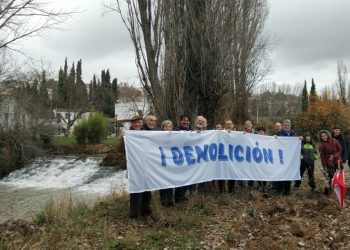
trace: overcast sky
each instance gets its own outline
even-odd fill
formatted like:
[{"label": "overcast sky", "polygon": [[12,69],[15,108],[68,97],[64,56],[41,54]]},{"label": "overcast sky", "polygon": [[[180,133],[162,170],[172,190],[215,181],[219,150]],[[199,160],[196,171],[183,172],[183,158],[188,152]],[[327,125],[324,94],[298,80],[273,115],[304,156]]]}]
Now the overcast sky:
[{"label": "overcast sky", "polygon": [[[348,26],[350,22],[350,1],[346,0],[268,0],[270,8],[269,18],[266,24],[266,29],[275,42],[274,47],[270,54],[274,69],[272,73],[266,80],[281,83],[302,83],[305,79],[309,84],[314,77],[317,89],[335,82],[337,60],[343,60],[350,68],[350,34]],[[51,63],[52,69],[58,72],[59,67],[63,65],[66,55],[69,63],[82,59],[83,63],[83,78],[84,82],[90,82],[94,73],[99,75],[102,69],[110,69],[112,77],[117,77],[119,81],[137,82],[137,75],[132,44],[128,34],[118,14],[114,13],[102,15],[104,10],[101,0],[56,0],[59,5],[78,7],[84,11],[74,16],[72,20],[68,20],[66,24],[66,31],[60,31],[56,30],[48,32],[43,37],[30,39],[22,43],[27,52],[36,59]]]}]

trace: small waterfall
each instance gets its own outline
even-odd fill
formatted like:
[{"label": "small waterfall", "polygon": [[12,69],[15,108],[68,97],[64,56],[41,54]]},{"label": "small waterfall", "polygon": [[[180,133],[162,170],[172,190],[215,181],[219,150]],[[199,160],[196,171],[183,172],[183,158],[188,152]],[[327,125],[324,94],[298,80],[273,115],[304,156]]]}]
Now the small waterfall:
[{"label": "small waterfall", "polygon": [[99,167],[102,157],[88,157],[84,159],[69,157],[58,157],[54,158],[45,158],[37,159],[24,168],[13,172],[6,177],[0,180],[0,195],[1,199],[0,214],[0,224],[9,219],[18,219],[29,218],[41,210],[43,205],[52,197],[56,200],[69,189],[69,193],[73,199],[81,199],[86,200],[89,204],[93,204],[97,197],[100,197],[111,193],[111,191],[117,192],[127,190],[127,186],[126,171],[117,171],[110,167]]},{"label": "small waterfall", "polygon": [[89,157],[85,159],[78,159],[69,157],[59,158],[47,158],[37,159],[24,168],[13,172],[9,175],[1,180],[0,181],[0,185],[6,185],[18,188],[51,189],[64,189],[68,188],[74,192],[92,193],[107,194],[113,189],[117,191],[127,190],[126,171],[119,171],[117,172],[112,168],[98,166],[103,159],[96,157]]}]

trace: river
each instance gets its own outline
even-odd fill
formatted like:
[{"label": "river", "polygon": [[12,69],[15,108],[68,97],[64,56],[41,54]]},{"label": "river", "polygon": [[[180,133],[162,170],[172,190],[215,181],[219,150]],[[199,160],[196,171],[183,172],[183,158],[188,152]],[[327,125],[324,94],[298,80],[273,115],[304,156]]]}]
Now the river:
[{"label": "river", "polygon": [[82,159],[74,157],[56,157],[50,158],[46,157],[35,160],[24,168],[13,172],[6,177],[0,180],[0,223],[10,219],[30,219],[42,209],[43,205],[52,198],[56,200],[64,194],[68,193],[75,199],[84,200],[91,202],[114,191],[122,191],[127,189],[126,171],[116,171],[112,168],[108,167],[99,167],[102,157],[89,157]]}]

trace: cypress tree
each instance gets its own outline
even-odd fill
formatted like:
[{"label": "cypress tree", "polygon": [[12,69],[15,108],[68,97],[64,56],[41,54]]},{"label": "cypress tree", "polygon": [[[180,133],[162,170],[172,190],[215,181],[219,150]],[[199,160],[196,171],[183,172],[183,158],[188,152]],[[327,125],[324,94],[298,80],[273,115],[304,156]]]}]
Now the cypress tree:
[{"label": "cypress tree", "polygon": [[302,93],[302,112],[307,112],[308,108],[308,97],[307,84],[305,79],[304,86]]},{"label": "cypress tree", "polygon": [[79,85],[84,84],[82,80],[82,60],[80,59],[77,64],[76,71],[76,84]]},{"label": "cypress tree", "polygon": [[309,97],[309,101],[310,105],[315,104],[315,103],[317,100],[316,86],[315,85],[313,77],[312,79],[312,83]]},{"label": "cypress tree", "polygon": [[73,61],[69,76],[67,80],[68,99],[68,108],[75,108],[76,106],[76,97],[77,99],[76,93],[75,78],[76,80],[75,67],[74,63]]},{"label": "cypress tree", "polygon": [[114,78],[112,81],[112,92],[115,99],[115,103],[117,101],[118,97],[118,84],[117,86],[118,81],[117,78]]},{"label": "cypress tree", "polygon": [[75,88],[76,98],[76,104],[79,108],[80,107],[87,105],[88,101],[88,97],[87,90],[85,84],[82,79],[82,60],[80,59],[77,64],[76,71],[76,84]]},{"label": "cypress tree", "polygon": [[66,108],[67,106],[67,96],[66,81],[64,77],[64,71],[61,67],[59,71],[57,89],[56,106],[60,108]]}]

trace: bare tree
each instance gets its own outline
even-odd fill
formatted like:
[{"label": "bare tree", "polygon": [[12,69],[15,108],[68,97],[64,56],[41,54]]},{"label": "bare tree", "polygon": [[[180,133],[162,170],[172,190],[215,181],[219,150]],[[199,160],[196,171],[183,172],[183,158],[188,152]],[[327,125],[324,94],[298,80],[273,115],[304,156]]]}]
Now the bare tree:
[{"label": "bare tree", "polygon": [[346,96],[347,98],[346,92],[346,88],[348,80],[348,73],[346,64],[342,61],[344,60],[339,60],[337,63],[337,79],[336,84],[340,101],[342,102],[340,103],[346,104]]},{"label": "bare tree", "polygon": [[155,112],[160,119],[170,118],[176,121],[181,113],[186,113],[192,116],[199,114],[206,116],[211,124],[221,119],[221,108],[225,103],[230,114],[237,114],[237,119],[242,120],[246,118],[248,113],[248,99],[250,92],[263,77],[271,70],[266,61],[267,40],[262,35],[263,28],[267,13],[266,0],[253,1],[249,0],[232,1],[228,0],[219,1],[185,0],[180,1],[170,0],[126,0],[127,14],[123,15],[120,2],[116,0],[115,4],[106,4],[107,10],[119,12],[129,32],[135,48],[137,66],[142,84],[153,105]]},{"label": "bare tree", "polygon": [[70,16],[77,12],[71,11],[66,11],[52,8],[52,4],[38,0],[1,0],[0,3],[0,80],[3,80],[5,73],[7,74],[9,70],[15,68],[12,63],[11,52],[25,54],[21,49],[18,42],[26,38],[41,35],[45,30],[52,29],[61,29],[63,24]]},{"label": "bare tree", "polygon": [[45,30],[53,28],[59,28],[66,18],[72,14],[72,12],[67,12],[52,9],[49,4],[38,0],[2,0],[0,3],[0,50],[5,49],[17,50],[14,46],[16,42],[24,38],[39,35]]}]

